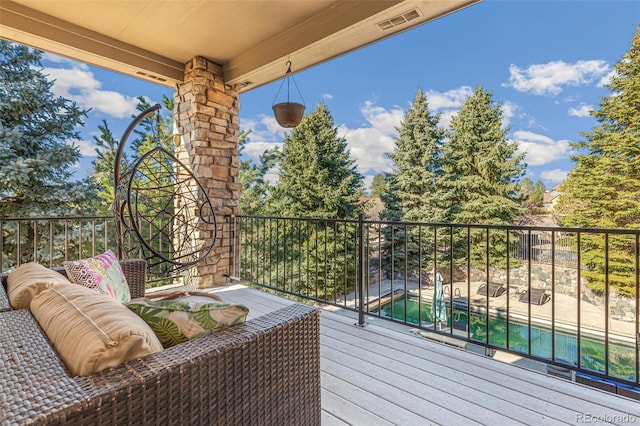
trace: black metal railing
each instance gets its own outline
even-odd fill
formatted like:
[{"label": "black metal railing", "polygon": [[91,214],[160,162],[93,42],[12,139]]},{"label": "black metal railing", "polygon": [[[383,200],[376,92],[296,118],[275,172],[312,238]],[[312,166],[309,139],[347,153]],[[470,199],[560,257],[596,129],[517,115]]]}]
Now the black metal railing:
[{"label": "black metal railing", "polygon": [[5,271],[25,263],[35,261],[48,266],[59,266],[64,261],[85,258],[110,249],[115,251],[116,247],[115,229],[113,217],[107,216],[77,216],[73,217],[0,218],[0,262],[1,270]]},{"label": "black metal railing", "polygon": [[[360,325],[370,316],[409,325],[431,335],[448,336],[473,344],[514,353],[584,374],[638,387],[640,370],[638,305],[640,275],[639,252],[640,231],[612,229],[557,228],[417,223],[353,220],[239,216],[233,218],[230,250],[233,261],[231,275],[261,287],[357,312]],[[64,260],[81,259],[117,247],[114,222],[111,216],[75,217],[0,218],[0,271],[7,271],[25,262],[36,261],[48,266],[59,266]],[[444,305],[445,317],[433,319],[432,306]],[[442,278],[442,298],[436,292],[438,273]]]},{"label": "black metal railing", "polygon": [[[117,253],[118,244],[114,216],[61,216],[59,217],[19,217],[0,218],[0,273],[10,270],[22,264],[34,261],[49,267],[61,266],[64,261],[80,259],[91,257],[108,250],[112,250]],[[139,243],[128,234],[123,241],[123,249],[125,253],[135,253],[140,252]],[[150,235],[155,231],[150,227],[142,231]]]},{"label": "black metal railing", "polygon": [[[429,334],[445,335],[494,350],[503,350],[598,378],[614,380],[624,385],[638,386],[640,371],[638,309],[639,281],[638,246],[640,232],[636,230],[442,224],[351,220],[240,216],[234,218],[234,231],[238,242],[232,274],[247,282],[273,290],[358,312],[361,325],[367,315],[414,326]],[[432,307],[444,302],[446,318],[433,319]],[[443,281],[443,301],[434,296],[438,273]]]}]

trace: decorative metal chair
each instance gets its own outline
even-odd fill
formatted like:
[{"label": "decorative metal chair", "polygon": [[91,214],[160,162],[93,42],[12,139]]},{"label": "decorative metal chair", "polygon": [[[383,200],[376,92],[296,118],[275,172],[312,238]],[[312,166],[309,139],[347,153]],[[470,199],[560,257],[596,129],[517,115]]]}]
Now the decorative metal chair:
[{"label": "decorative metal chair", "polygon": [[[119,258],[144,258],[147,262],[150,274],[162,277],[170,277],[204,260],[214,247],[216,239],[216,218],[212,204],[206,190],[188,167],[157,141],[157,146],[144,154],[132,164],[123,164],[123,153],[129,135],[142,120],[156,113],[156,122],[160,123],[160,105],[156,104],[138,115],[127,128],[121,139],[116,155],[114,169],[114,205]],[[202,231],[210,232],[211,239],[197,238]]]}]

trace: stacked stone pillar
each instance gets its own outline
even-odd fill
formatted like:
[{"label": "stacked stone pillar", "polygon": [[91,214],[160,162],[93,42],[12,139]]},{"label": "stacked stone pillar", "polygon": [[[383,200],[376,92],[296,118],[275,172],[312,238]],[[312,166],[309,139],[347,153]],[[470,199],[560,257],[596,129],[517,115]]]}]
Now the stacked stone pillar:
[{"label": "stacked stone pillar", "polygon": [[[180,84],[174,98],[175,146],[177,158],[189,167],[207,193],[213,205],[217,218],[217,241],[210,255],[202,262],[187,271],[185,283],[200,288],[226,283],[232,272],[234,252],[234,233],[232,216],[240,213],[239,201],[241,186],[239,178],[239,169],[240,165],[238,148],[239,128],[239,110],[238,93],[235,87],[225,84],[221,66],[201,57],[196,57],[185,65],[184,83]],[[194,245],[209,244],[214,232],[203,225],[195,237]]]}]

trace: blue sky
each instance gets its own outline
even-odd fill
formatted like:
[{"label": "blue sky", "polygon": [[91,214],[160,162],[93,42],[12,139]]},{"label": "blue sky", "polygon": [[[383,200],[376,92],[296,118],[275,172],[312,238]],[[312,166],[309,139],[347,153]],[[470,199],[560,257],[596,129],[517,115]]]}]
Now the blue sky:
[{"label": "blue sky", "polygon": [[[505,124],[511,127],[508,135],[526,154],[527,174],[533,181],[542,180],[548,189],[562,181],[572,166],[569,142],[581,140],[581,132],[590,131],[597,122],[587,113],[610,91],[601,86],[611,75],[614,65],[629,48],[640,21],[640,0],[593,0],[486,0],[479,4],[294,75],[309,112],[322,102],[327,104],[341,135],[346,138],[353,158],[369,183],[375,173],[391,170],[391,163],[384,153],[392,151],[395,132],[419,87],[426,91],[430,110],[441,115],[441,126],[446,127],[460,105],[479,84],[492,93],[494,101],[503,103]],[[116,138],[120,137],[135,112],[136,97],[142,95],[158,103],[164,94],[172,96],[173,90],[94,67],[47,55],[43,63],[50,78],[55,79],[54,92],[77,101],[82,107],[91,108],[81,140],[76,142],[85,157],[78,165],[78,177],[84,176],[95,154],[92,140],[102,119],[106,119]],[[279,127],[272,116],[271,107],[280,84],[279,80],[241,95],[240,121],[242,130],[253,129],[245,155],[255,159],[267,148],[282,143],[286,130]],[[294,73],[296,57],[291,57]]]}]

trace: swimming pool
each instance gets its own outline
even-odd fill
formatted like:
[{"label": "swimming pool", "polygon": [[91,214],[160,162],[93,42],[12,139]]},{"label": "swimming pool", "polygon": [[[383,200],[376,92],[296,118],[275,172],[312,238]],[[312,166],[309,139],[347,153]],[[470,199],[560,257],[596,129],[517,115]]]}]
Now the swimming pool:
[{"label": "swimming pool", "polygon": [[[512,320],[507,323],[505,316],[495,315],[489,316],[487,337],[487,322],[485,313],[472,313],[469,318],[466,307],[461,308],[454,305],[452,316],[451,307],[447,307],[447,328],[451,326],[453,318],[454,329],[461,330],[457,334],[466,335],[466,328],[469,332],[470,340],[482,343],[488,343],[494,346],[525,354],[529,354],[529,339],[531,343],[531,355],[552,361],[552,329],[532,324],[530,336],[528,324]],[[378,307],[372,306],[371,313],[390,318],[393,309],[393,319],[405,321],[410,324],[432,324],[430,303],[423,300],[422,305],[416,296],[408,295],[405,302],[405,296],[395,298],[393,304],[389,301]],[[609,338],[609,375],[634,382],[638,364],[635,360],[635,348],[631,345],[615,341]],[[580,360],[582,368],[596,372],[605,372],[606,350],[603,337],[593,336],[586,337],[583,333],[580,339]],[[555,330],[555,360],[575,366],[578,360],[578,340],[575,332]],[[507,324],[509,328],[509,342],[507,342]]]}]

